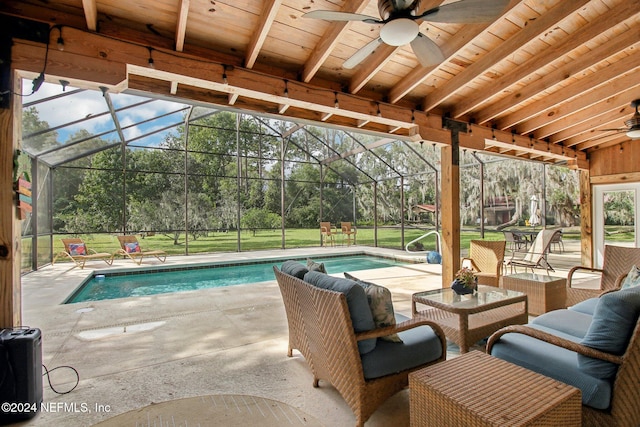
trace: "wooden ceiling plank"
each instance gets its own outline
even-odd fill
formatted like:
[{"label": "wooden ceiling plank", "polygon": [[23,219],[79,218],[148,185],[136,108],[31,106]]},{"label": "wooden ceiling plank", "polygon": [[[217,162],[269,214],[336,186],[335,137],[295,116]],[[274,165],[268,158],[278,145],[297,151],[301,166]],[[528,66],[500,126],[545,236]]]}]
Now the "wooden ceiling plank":
[{"label": "wooden ceiling plank", "polygon": [[86,21],[87,28],[92,31],[97,31],[97,7],[96,0],[82,0],[82,4]]},{"label": "wooden ceiling plank", "polygon": [[423,102],[423,111],[430,111],[449,98],[496,64],[515,52],[522,46],[540,36],[550,29],[556,26],[559,21],[567,17],[586,4],[590,0],[575,0],[570,2],[562,1],[537,19],[526,26],[519,32],[505,41],[488,53],[452,78],[446,83],[429,94]]},{"label": "wooden ceiling plank", "polygon": [[363,88],[367,82],[369,82],[374,75],[378,73],[391,58],[400,48],[400,47],[383,44],[377,48],[375,53],[371,55],[366,61],[358,65],[358,70],[349,83],[349,92],[355,94]]},{"label": "wooden ceiling plank", "polygon": [[[590,90],[594,89],[594,84],[592,79],[581,79],[576,82],[564,87],[560,90],[546,96],[509,115],[504,117],[497,121],[497,127],[501,129],[506,129],[522,122],[522,130],[520,133],[526,133],[535,129],[534,125],[529,126],[525,121],[533,117],[547,115],[557,105],[571,100]],[[636,54],[627,57],[598,71],[598,87],[605,87],[612,80],[629,71],[636,70],[640,65],[640,55]]]},{"label": "wooden ceiling plank", "polygon": [[283,0],[266,0],[261,15],[259,26],[254,32],[246,52],[245,61],[245,67],[250,69],[254,66],[260,51],[265,41],[277,14],[279,8]]},{"label": "wooden ceiling plank", "polygon": [[[628,106],[631,100],[636,98],[640,92],[640,82],[637,76],[628,75],[626,80],[630,82],[627,86],[618,85],[615,89],[612,84],[601,87],[589,94],[581,97],[573,102],[562,105],[560,111],[561,117],[557,118],[553,115],[554,122],[541,127],[534,133],[535,138],[543,139],[557,133],[576,125],[590,121],[594,117],[612,111],[619,111],[621,107]],[[584,108],[578,107],[590,101],[593,103]],[[576,108],[572,112],[572,106]]]},{"label": "wooden ceiling plank", "polygon": [[489,106],[483,107],[481,112],[476,116],[474,116],[478,123],[485,123],[522,103],[540,93],[566,80],[572,76],[576,75],[606,59],[638,44],[638,31],[631,29],[609,41],[591,50],[589,54],[580,56],[574,61],[568,62],[549,73],[536,80],[529,83],[523,88],[512,95],[504,98]]},{"label": "wooden ceiling plank", "polygon": [[[555,61],[608,30],[610,28],[630,18],[637,9],[630,2],[623,2],[590,24],[583,25],[576,31],[550,47],[538,53],[516,67],[512,71],[496,80],[482,90],[474,92],[473,96],[465,98],[462,102],[457,102],[451,116],[458,118],[476,108],[487,100],[534,73],[539,69]],[[483,123],[495,117],[500,113],[495,111],[492,118],[483,109],[483,119],[476,117],[479,123]],[[574,74],[578,72],[575,67],[570,69]],[[521,96],[517,99],[522,101]]]},{"label": "wooden ceiling plank", "polygon": [[[419,65],[408,74],[401,79],[389,92],[388,98],[390,103],[396,103],[408,94],[414,89],[433,75],[439,69],[436,67],[426,68]],[[463,26],[465,27],[456,33],[455,37],[448,41],[446,45],[441,48],[446,62],[451,60],[455,56],[457,52],[464,49],[473,43],[475,38],[481,36],[483,32],[490,24],[474,24]]]},{"label": "wooden ceiling plank", "polygon": [[[310,82],[322,65],[324,63],[346,31],[349,23],[347,22],[332,22],[321,38],[321,41],[314,48],[308,59],[305,63],[301,75],[301,80],[306,83]],[[369,3],[369,0],[348,0],[341,11],[345,12],[356,13],[361,13]]]},{"label": "wooden ceiling plank", "polygon": [[180,0],[180,4],[178,10],[178,16],[176,25],[175,38],[175,47],[176,51],[183,51],[184,47],[185,37],[190,4],[190,0]]}]

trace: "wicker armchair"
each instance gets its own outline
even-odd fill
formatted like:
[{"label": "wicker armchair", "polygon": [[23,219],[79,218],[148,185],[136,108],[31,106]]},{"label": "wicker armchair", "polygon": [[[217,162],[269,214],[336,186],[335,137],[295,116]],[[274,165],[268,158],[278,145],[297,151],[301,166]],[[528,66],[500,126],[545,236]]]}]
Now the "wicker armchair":
[{"label": "wicker armchair", "polygon": [[[313,374],[313,387],[319,387],[319,380],[326,380],[341,394],[356,416],[356,426],[363,426],[376,409],[391,396],[408,386],[408,373],[446,359],[446,343],[444,334],[440,327],[429,321],[418,319],[411,319],[393,326],[375,329],[365,332],[355,333],[347,301],[345,294],[311,285],[296,277],[284,273],[274,266],[274,271],[283,299],[289,327],[289,357],[293,348],[299,350],[305,358]],[[436,334],[436,340],[440,346],[440,357],[418,366],[371,379],[366,379],[363,367],[363,358],[372,353],[360,354],[357,342],[408,330],[425,325],[430,326]],[[387,343],[391,345],[403,346],[404,344]]]},{"label": "wicker armchair", "polygon": [[478,279],[478,284],[494,286],[499,287],[505,253],[506,241],[471,240],[470,245],[469,256],[462,259],[461,264],[464,265],[468,262],[473,270],[475,275]]},{"label": "wicker armchair", "polygon": [[636,427],[640,425],[640,389],[638,385],[640,381],[640,318],[636,325],[626,350],[623,355],[616,355],[585,346],[571,340],[565,339],[547,332],[524,325],[509,326],[498,331],[489,338],[487,345],[487,353],[492,354],[493,347],[505,334],[514,333],[523,334],[556,346],[593,358],[611,362],[619,366],[612,386],[611,401],[609,409],[601,411],[582,404],[582,427]]},{"label": "wicker armchair", "polygon": [[[567,277],[566,306],[571,306],[587,299],[599,296],[603,292],[620,288],[621,284],[633,265],[640,266],[640,248],[621,247],[621,246],[606,245],[604,250],[603,265],[601,269],[582,266],[573,267],[569,272]],[[590,272],[601,273],[599,289],[592,289],[578,288],[572,286],[574,272],[586,271]]]}]

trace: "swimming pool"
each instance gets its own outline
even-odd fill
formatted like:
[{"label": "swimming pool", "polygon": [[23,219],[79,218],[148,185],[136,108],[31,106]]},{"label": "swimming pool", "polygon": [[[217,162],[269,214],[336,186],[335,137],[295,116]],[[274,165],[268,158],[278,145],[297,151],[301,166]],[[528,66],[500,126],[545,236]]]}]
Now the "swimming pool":
[{"label": "swimming pool", "polygon": [[[64,302],[65,304],[89,301],[93,301],[187,291],[252,283],[275,280],[272,265],[282,265],[283,260],[275,260],[233,264],[198,266],[185,266],[180,268],[145,270],[122,273],[105,273],[91,277],[87,280]],[[329,274],[387,267],[408,264],[405,262],[368,255],[314,258],[314,261],[324,263]],[[298,261],[305,263],[304,258]]]}]

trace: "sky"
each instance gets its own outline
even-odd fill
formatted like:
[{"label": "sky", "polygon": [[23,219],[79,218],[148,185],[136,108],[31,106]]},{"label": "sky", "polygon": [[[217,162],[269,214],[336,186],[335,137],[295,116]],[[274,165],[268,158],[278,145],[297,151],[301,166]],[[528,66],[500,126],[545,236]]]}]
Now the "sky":
[{"label": "sky", "polygon": [[[62,85],[44,82],[36,92],[31,95],[32,87],[31,81],[26,80],[23,85],[26,94],[31,94],[23,97],[23,104],[26,108],[31,105],[37,109],[40,120],[46,121],[52,128],[86,118],[90,119],[57,130],[59,143],[64,143],[68,141],[69,136],[81,129],[85,129],[92,134],[98,134],[116,128],[109,112],[107,102],[100,91],[85,90],[78,93],[72,93],[78,89],[67,85],[64,91]],[[132,125],[188,106],[184,104],[155,99],[151,102],[133,108],[129,108],[117,113],[121,127],[125,128]],[[155,120],[124,130],[125,138],[128,140],[181,121],[183,116],[183,112],[178,112],[161,119]],[[111,93],[110,97],[116,110],[122,107],[142,102],[147,98],[132,95]],[[156,145],[161,143],[168,130],[154,135],[144,145]],[[45,99],[50,99],[45,102],[36,102]],[[63,94],[67,96],[58,97]]]}]

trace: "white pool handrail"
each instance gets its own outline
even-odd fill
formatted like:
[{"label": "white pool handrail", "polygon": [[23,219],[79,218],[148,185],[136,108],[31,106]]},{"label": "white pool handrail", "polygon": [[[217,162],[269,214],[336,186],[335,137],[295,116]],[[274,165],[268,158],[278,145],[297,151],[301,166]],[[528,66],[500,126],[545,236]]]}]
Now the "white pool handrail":
[{"label": "white pool handrail", "polygon": [[409,246],[418,241],[432,234],[436,234],[437,238],[437,249],[438,253],[441,247],[440,234],[437,230],[432,230],[408,243],[405,247],[405,251],[412,254],[421,253],[425,253],[430,252],[432,251],[411,251],[409,250]]}]

